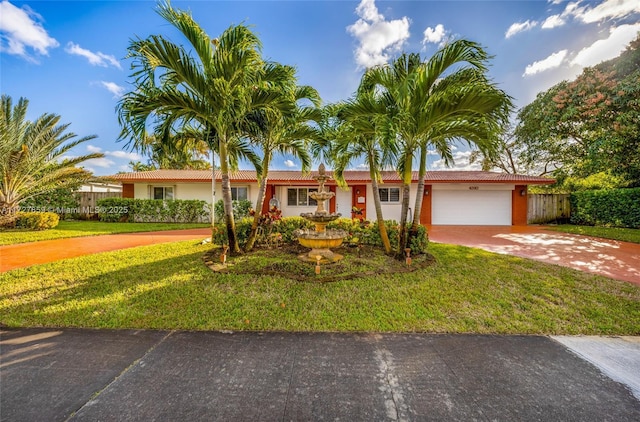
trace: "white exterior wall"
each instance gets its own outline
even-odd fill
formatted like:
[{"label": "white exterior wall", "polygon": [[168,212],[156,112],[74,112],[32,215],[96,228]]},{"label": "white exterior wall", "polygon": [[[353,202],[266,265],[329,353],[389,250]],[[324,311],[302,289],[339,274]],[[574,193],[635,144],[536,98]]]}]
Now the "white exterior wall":
[{"label": "white exterior wall", "polygon": [[[183,200],[194,199],[206,201],[207,203],[211,203],[211,183],[207,182],[177,183],[168,182],[164,183],[134,183],[134,197],[138,199],[151,199],[151,187],[156,186],[161,186],[174,187],[174,191],[175,199],[179,199]],[[257,200],[258,190],[257,183],[231,183],[232,187],[248,187],[248,198],[254,205]],[[217,182],[215,187],[216,189],[216,201],[222,199],[222,192],[221,183]]]},{"label": "white exterior wall", "polygon": [[[310,184],[311,185],[289,186],[276,186],[275,198],[280,201],[280,207],[282,211],[282,217],[300,216],[301,213],[307,213],[316,211],[316,206],[289,206],[287,202],[287,188],[317,188],[317,183],[316,185]],[[329,211],[329,204],[325,202],[325,206]]]},{"label": "white exterior wall", "polygon": [[[400,190],[399,202],[389,203],[381,202],[382,213],[385,220],[393,220],[400,222],[402,205],[401,201],[402,199],[402,184],[394,184],[387,183],[379,185],[379,188],[399,188]],[[367,219],[374,222],[376,219],[375,204],[373,194],[373,189],[371,184],[367,184]],[[412,184],[410,187],[410,199],[409,206],[411,209],[411,219],[413,216],[417,188],[417,184]]]}]

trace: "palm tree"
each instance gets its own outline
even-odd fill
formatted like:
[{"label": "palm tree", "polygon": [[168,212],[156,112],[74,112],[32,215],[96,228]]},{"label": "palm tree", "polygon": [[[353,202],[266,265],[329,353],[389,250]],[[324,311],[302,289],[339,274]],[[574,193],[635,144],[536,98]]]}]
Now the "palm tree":
[{"label": "palm tree", "polygon": [[160,120],[162,125],[190,125],[196,127],[205,135],[203,140],[219,155],[225,217],[230,253],[240,253],[234,223],[230,181],[230,173],[244,152],[251,155],[251,150],[243,140],[246,130],[247,116],[257,110],[286,106],[269,83],[277,76],[266,68],[260,53],[261,44],[259,38],[245,25],[231,26],[215,39],[211,39],[188,13],[173,9],[169,3],[162,3],[157,12],[168,22],[181,32],[190,44],[189,48],[169,41],[160,36],[151,36],[146,39],[131,41],[128,57],[134,59],[133,74],[135,90],[126,94],[119,103],[120,121],[123,128],[120,138],[144,139],[147,124],[154,120]]},{"label": "palm tree", "polygon": [[79,185],[91,178],[91,173],[75,166],[89,159],[103,157],[103,154],[95,153],[66,159],[65,154],[78,145],[96,137],[93,135],[74,140],[77,135],[66,131],[70,124],[60,124],[60,116],[53,114],[43,114],[33,122],[26,120],[28,100],[20,98],[14,108],[11,97],[2,94],[0,102],[0,226],[12,224],[15,220],[17,211],[21,202],[34,196],[48,193],[60,188]]},{"label": "palm tree", "polygon": [[451,143],[461,140],[473,144],[490,154],[502,121],[507,118],[511,105],[511,99],[486,78],[488,55],[477,43],[465,40],[457,40],[443,47],[426,62],[422,62],[419,54],[403,54],[390,65],[385,65],[369,69],[363,77],[362,90],[377,93],[386,104],[387,120],[399,143],[399,157],[398,168],[402,183],[402,205],[400,227],[400,240],[396,256],[401,257],[408,242],[407,223],[410,188],[414,160],[419,162],[418,176],[419,180],[413,223],[417,226],[424,189],[427,149],[432,145],[449,165],[452,161]]},{"label": "palm tree", "polygon": [[[280,90],[280,94],[288,101],[292,102],[295,106],[285,112],[275,109],[270,112],[263,109],[257,111],[248,116],[253,129],[249,137],[252,143],[259,148],[262,153],[262,159],[259,168],[256,168],[259,188],[251,230],[244,248],[246,252],[252,250],[254,246],[260,219],[260,210],[262,210],[268,181],[268,172],[274,153],[291,154],[301,160],[303,173],[308,171],[311,165],[311,157],[307,150],[306,141],[317,138],[316,130],[307,122],[319,120],[319,112],[320,98],[318,92],[310,86],[296,86],[295,68],[288,66],[274,65],[280,67],[282,78],[277,84]],[[299,105],[305,101],[312,105]]]},{"label": "palm tree", "polygon": [[[332,150],[334,166],[334,175],[336,180],[341,186],[345,186],[344,171],[357,158],[364,157],[370,173],[377,224],[386,254],[392,254],[392,249],[384,221],[380,198],[379,185],[382,181],[380,170],[393,162],[396,152],[393,137],[389,137],[387,132],[380,129],[384,126],[385,112],[385,104],[370,92],[360,91],[355,98],[343,104],[337,115],[344,119]],[[367,118],[371,115],[377,116],[377,119]]]}]

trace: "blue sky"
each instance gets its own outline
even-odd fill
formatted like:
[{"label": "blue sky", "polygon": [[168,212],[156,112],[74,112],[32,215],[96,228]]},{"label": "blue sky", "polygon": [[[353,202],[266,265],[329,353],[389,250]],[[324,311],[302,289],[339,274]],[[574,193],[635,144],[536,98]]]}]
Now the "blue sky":
[{"label": "blue sky", "polygon": [[[263,55],[268,59],[298,67],[299,83],[312,85],[319,91],[325,103],[346,99],[355,91],[363,71],[368,67],[390,61],[402,52],[418,52],[428,58],[447,40],[465,38],[481,43],[492,55],[490,74],[494,81],[514,99],[518,109],[532,101],[536,94],[563,80],[575,77],[582,69],[618,55],[640,30],[640,2],[636,0],[546,1],[271,1],[171,1],[174,7],[189,11],[210,36],[216,36],[232,24],[244,23],[252,26],[263,42]],[[85,166],[101,176],[126,170],[129,160],[146,159],[124,148],[124,142],[117,142],[120,129],[115,108],[122,93],[130,90],[130,62],[124,59],[130,39],[159,34],[176,42],[184,41],[156,12],[156,1],[0,1],[0,90],[15,100],[22,96],[29,100],[29,117],[33,119],[44,113],[60,114],[63,122],[72,123],[69,130],[81,136],[94,135],[99,137],[78,147],[76,155],[96,151],[105,152],[105,158],[91,161]],[[277,157],[273,169],[299,169],[299,163],[289,157]],[[460,147],[456,152],[456,169],[468,168],[468,151]],[[442,169],[442,161],[431,155],[430,169]]]}]

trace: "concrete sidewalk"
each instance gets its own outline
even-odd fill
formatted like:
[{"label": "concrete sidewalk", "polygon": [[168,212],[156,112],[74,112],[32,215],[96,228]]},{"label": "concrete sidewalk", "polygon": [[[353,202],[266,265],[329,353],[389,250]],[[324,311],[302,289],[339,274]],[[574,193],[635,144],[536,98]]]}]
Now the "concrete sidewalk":
[{"label": "concrete sidewalk", "polygon": [[[310,421],[317,420],[386,421],[633,421],[640,421],[640,403],[626,386],[617,382],[553,338],[536,336],[446,335],[410,334],[253,333],[23,329],[2,331],[0,375],[2,380],[0,403],[1,420],[22,421],[45,420],[102,421],[237,421]],[[640,343],[632,342],[630,360],[636,364],[640,363]]]},{"label": "concrete sidewalk", "polygon": [[97,253],[148,245],[186,240],[192,240],[203,239],[211,236],[211,228],[199,228],[197,229],[171,230],[163,231],[117,234],[79,237],[0,246],[0,272],[71,258]]}]

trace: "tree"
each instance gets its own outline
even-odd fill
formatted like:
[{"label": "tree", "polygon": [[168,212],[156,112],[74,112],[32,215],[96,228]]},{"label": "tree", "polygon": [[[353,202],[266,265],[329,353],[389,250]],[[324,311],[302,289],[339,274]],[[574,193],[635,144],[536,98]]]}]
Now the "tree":
[{"label": "tree", "polygon": [[[262,153],[261,165],[256,169],[258,181],[258,195],[250,233],[244,248],[246,252],[252,250],[254,246],[266,192],[269,168],[274,153],[287,153],[299,158],[302,164],[302,172],[308,171],[311,165],[311,158],[307,150],[306,141],[316,138],[316,131],[309,125],[309,121],[319,120],[319,114],[320,97],[317,91],[309,86],[296,86],[295,68],[288,66],[268,64],[271,66],[277,66],[281,68],[281,79],[275,83],[284,101],[290,101],[294,106],[283,111],[278,109],[269,110],[261,109],[252,113],[247,117],[253,128],[248,136],[251,141]],[[311,105],[300,105],[306,101]]]},{"label": "tree", "polygon": [[91,173],[77,166],[86,160],[103,157],[103,154],[95,153],[67,159],[65,155],[75,146],[95,138],[93,135],[75,139],[77,135],[67,131],[69,124],[60,124],[60,116],[53,114],[43,114],[33,122],[26,119],[28,100],[20,98],[14,108],[11,97],[1,95],[0,124],[0,225],[11,225],[15,220],[15,215],[21,203],[31,198],[51,192],[57,189],[80,184],[91,178]]},{"label": "tree", "polygon": [[[385,114],[385,104],[371,92],[361,91],[353,98],[340,106],[341,110],[336,114],[342,118],[334,144],[331,148],[334,166],[334,176],[340,186],[347,186],[344,177],[344,171],[354,160],[363,157],[368,167],[372,186],[376,219],[385,252],[391,255],[392,249],[386,228],[380,199],[379,186],[382,181],[381,170],[394,162],[396,150],[394,140],[376,124]],[[375,119],[368,118],[376,115]]]},{"label": "tree", "polygon": [[418,185],[413,224],[417,226],[424,189],[424,179],[426,172],[426,157],[429,146],[434,148],[449,165],[453,162],[451,144],[461,140],[470,144],[476,144],[484,151],[491,153],[499,129],[511,106],[511,99],[486,78],[488,55],[477,43],[465,40],[458,40],[446,45],[425,62],[416,54],[403,54],[390,65],[379,66],[369,69],[363,77],[362,89],[372,92],[377,92],[386,103],[387,127],[395,136],[399,145],[397,166],[402,181],[400,233],[400,239],[396,255],[401,258],[408,243],[407,223],[409,208],[410,189],[413,173],[413,162],[418,160]]},{"label": "tree", "polygon": [[517,142],[523,146],[524,160],[528,162],[543,162],[555,177],[562,180],[568,177],[584,178],[594,174],[610,172],[615,176],[624,177],[630,186],[640,186],[640,99],[640,37],[637,37],[620,56],[590,68],[586,68],[574,81],[563,81],[537,96],[535,100],[519,111],[516,132]]},{"label": "tree", "polygon": [[207,170],[211,169],[211,164],[207,158],[209,147],[202,139],[203,135],[199,133],[195,135],[183,132],[175,134],[169,134],[166,139],[160,136],[153,135],[145,138],[142,143],[134,143],[133,149],[141,153],[150,156],[146,164],[139,162],[131,162],[130,165],[134,171],[146,171],[158,169],[176,169]]},{"label": "tree", "polygon": [[271,80],[277,80],[277,70],[266,67],[260,53],[261,44],[259,38],[245,25],[231,26],[218,37],[212,40],[188,13],[173,9],[168,2],[159,6],[158,13],[189,41],[189,47],[174,43],[157,35],[133,41],[129,47],[128,57],[134,59],[133,68],[134,90],[124,95],[119,104],[120,123],[123,127],[121,138],[145,139],[147,123],[159,120],[162,127],[191,126],[197,128],[204,136],[203,140],[219,155],[226,228],[231,255],[240,253],[233,214],[230,180],[230,173],[237,164],[239,158],[245,156],[259,164],[255,155],[245,140],[247,116],[257,110],[288,106],[281,103],[282,99],[270,85]]}]

